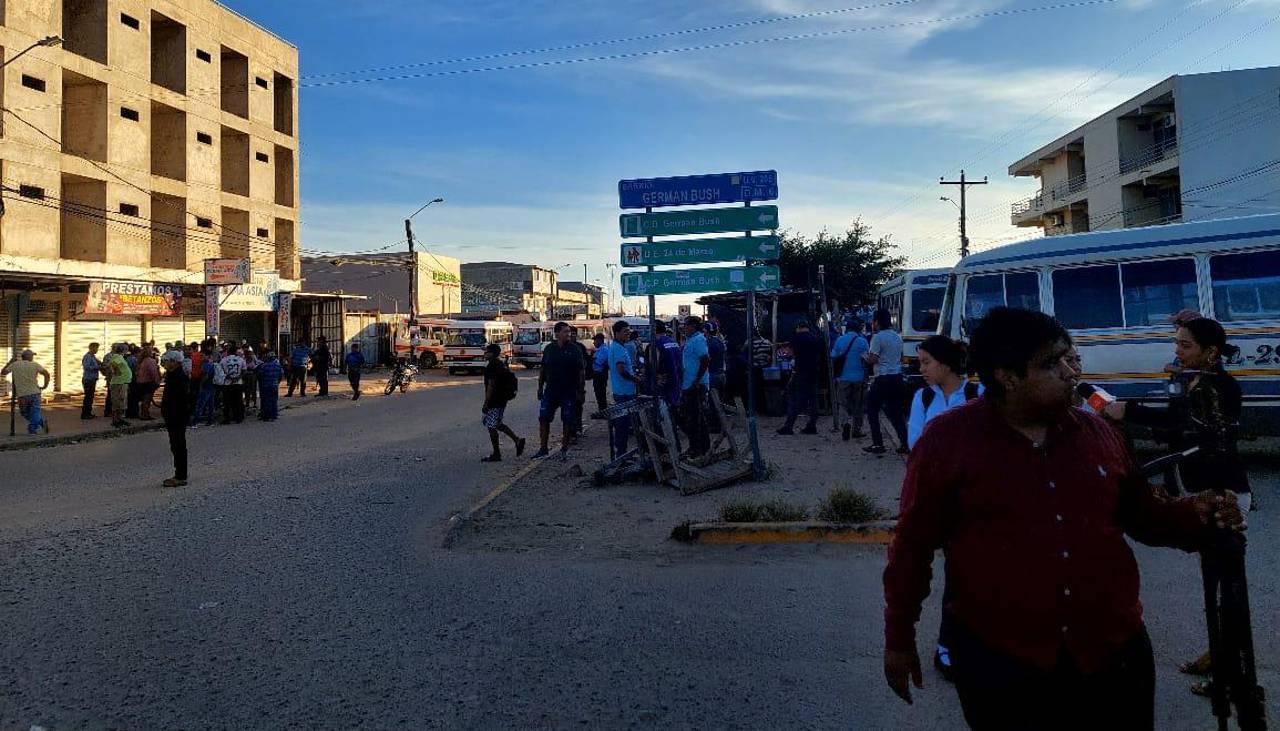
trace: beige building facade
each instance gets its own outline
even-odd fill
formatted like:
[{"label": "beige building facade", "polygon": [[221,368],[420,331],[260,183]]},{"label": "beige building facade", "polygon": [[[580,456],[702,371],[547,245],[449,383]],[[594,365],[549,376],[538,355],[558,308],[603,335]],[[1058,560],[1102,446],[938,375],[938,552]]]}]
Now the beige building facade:
[{"label": "beige building facade", "polygon": [[[4,0],[0,5],[0,49],[6,62],[44,37],[60,36],[61,46],[36,47],[0,70],[0,103],[4,108],[0,139],[0,177],[3,181],[4,215],[0,219],[0,286],[6,294],[25,293],[25,305],[6,297],[4,351],[31,346],[45,366],[58,368],[57,390],[79,390],[79,359],[90,337],[100,342],[193,339],[204,336],[204,260],[215,258],[249,259],[255,279],[287,293],[299,289],[298,51],[293,45],[211,0]],[[88,303],[90,292],[148,285],[178,286],[182,303],[174,313],[102,314]],[[274,338],[274,314],[259,307],[247,311],[226,310],[219,319],[230,336]]]}]

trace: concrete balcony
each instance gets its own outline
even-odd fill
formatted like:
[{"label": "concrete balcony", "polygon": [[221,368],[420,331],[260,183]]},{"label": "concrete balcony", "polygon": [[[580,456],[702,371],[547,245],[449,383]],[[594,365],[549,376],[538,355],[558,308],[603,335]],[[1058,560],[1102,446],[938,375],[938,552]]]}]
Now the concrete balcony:
[{"label": "concrete balcony", "polygon": [[1119,160],[1119,173],[1122,175],[1149,167],[1166,160],[1176,157],[1178,153],[1178,146],[1176,136],[1172,136],[1142,149],[1131,155],[1123,157]]},{"label": "concrete balcony", "polygon": [[1013,203],[1011,207],[1011,224],[1018,226],[1040,226],[1040,219],[1045,210],[1043,194],[1038,194],[1029,198]]}]

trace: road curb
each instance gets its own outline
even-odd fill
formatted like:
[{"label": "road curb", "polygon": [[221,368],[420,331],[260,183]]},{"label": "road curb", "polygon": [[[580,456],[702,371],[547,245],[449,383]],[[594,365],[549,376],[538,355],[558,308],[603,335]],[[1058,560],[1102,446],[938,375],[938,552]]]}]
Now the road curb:
[{"label": "road curb", "polygon": [[885,545],[891,543],[896,526],[896,520],[851,524],[845,524],[816,521],[735,523],[721,522],[687,523],[676,527],[671,534],[673,539],[691,543],[723,545],[729,544],[849,543],[854,544]]},{"label": "road curb", "polygon": [[455,514],[449,518],[442,543],[442,547],[449,548],[456,542],[463,529],[472,522],[477,515],[491,504],[504,493],[547,461],[546,459],[532,460],[504,482],[495,487],[464,512]]}]

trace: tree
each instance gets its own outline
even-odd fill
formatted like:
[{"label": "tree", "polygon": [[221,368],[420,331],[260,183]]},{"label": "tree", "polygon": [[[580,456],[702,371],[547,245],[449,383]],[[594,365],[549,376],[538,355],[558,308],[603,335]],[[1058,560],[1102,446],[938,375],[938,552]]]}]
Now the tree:
[{"label": "tree", "polygon": [[824,228],[813,239],[788,231],[781,232],[779,265],[782,285],[801,288],[818,287],[818,265],[824,265],[827,294],[829,298],[837,299],[842,305],[874,304],[879,287],[885,282],[900,273],[906,262],[906,258],[892,254],[896,247],[887,236],[873,239],[870,227],[858,219],[840,236],[833,236]]}]

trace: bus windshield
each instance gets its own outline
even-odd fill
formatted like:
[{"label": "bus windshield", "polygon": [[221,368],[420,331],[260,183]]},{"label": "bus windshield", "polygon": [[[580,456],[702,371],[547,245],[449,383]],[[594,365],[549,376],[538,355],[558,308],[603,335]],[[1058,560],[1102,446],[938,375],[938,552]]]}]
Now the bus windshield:
[{"label": "bus windshield", "polygon": [[483,330],[464,330],[462,331],[451,331],[447,333],[446,341],[445,345],[469,347],[484,347],[487,343]]},{"label": "bus windshield", "polygon": [[946,289],[941,287],[929,287],[912,290],[911,317],[911,329],[917,332],[936,332],[940,321],[942,303]]},{"label": "bus windshield", "polygon": [[520,345],[534,345],[540,343],[540,333],[536,330],[521,330],[516,333],[514,343]]}]

